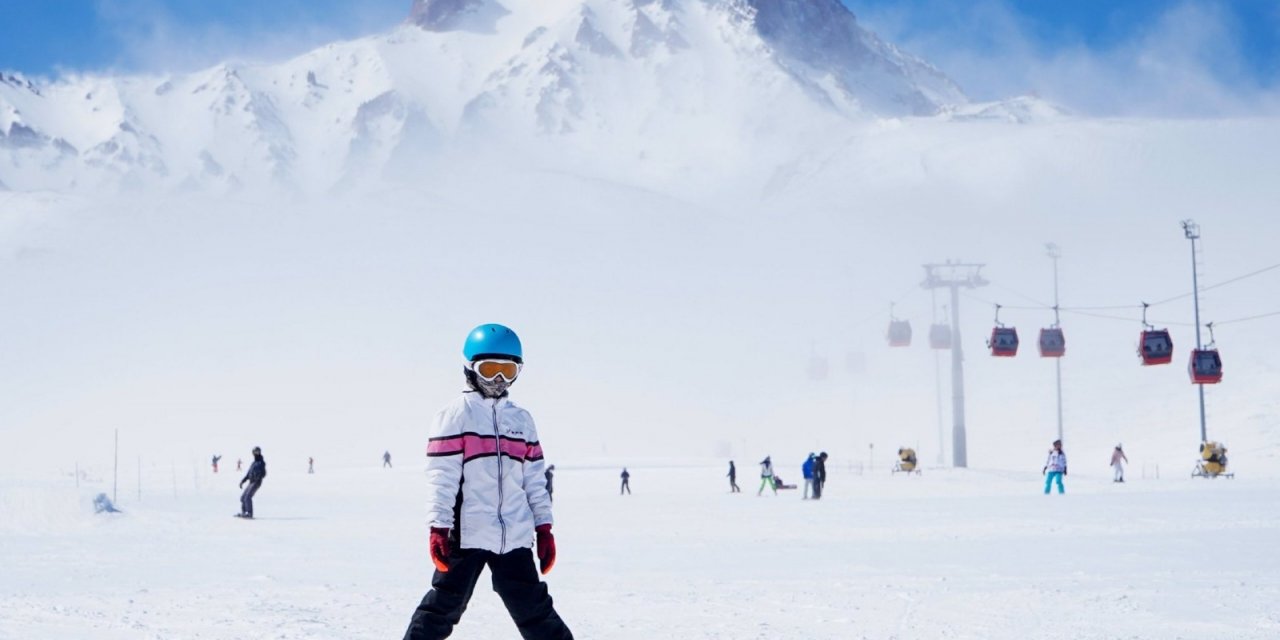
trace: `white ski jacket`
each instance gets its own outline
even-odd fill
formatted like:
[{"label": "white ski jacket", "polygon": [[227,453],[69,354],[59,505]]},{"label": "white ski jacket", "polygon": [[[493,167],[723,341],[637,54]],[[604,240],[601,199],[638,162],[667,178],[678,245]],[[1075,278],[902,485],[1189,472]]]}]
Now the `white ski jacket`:
[{"label": "white ski jacket", "polygon": [[475,392],[465,392],[438,414],[432,427],[427,448],[427,477],[431,493],[430,522],[432,527],[456,528],[461,548],[487,550],[499,554],[535,544],[535,526],[552,523],[551,499],[546,489],[545,464],[534,423],[529,413],[505,398],[488,399]]},{"label": "white ski jacket", "polygon": [[1050,450],[1046,462],[1045,469],[1050,472],[1065,472],[1067,468],[1067,461],[1065,452]]}]

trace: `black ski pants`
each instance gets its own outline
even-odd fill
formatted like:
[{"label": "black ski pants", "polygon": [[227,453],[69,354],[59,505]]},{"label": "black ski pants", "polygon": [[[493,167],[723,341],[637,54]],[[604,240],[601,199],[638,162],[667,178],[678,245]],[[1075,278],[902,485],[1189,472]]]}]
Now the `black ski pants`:
[{"label": "black ski pants", "polygon": [[502,554],[476,549],[454,550],[449,559],[450,570],[446,572],[434,571],[431,588],[415,611],[404,640],[434,640],[447,638],[461,619],[482,571],[487,565],[492,575],[493,590],[498,593],[524,640],[573,640],[571,632],[555,611],[546,584],[539,579],[531,549],[523,548]]},{"label": "black ski pants", "polygon": [[261,485],[261,481],[257,482],[249,482],[242,493],[241,498],[242,509],[241,513],[249,516],[253,516],[253,498]]},{"label": "black ski pants", "polygon": [[816,477],[812,481],[812,499],[819,499],[821,498],[823,486],[825,481]]}]

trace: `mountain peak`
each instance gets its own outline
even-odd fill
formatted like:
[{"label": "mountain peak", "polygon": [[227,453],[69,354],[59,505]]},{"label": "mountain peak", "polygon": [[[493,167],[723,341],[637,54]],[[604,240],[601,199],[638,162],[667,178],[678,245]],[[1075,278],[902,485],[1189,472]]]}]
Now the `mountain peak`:
[{"label": "mountain peak", "polygon": [[820,89],[837,108],[847,104],[856,110],[883,114],[936,115],[947,105],[966,103],[967,99],[961,89],[940,71],[922,60],[901,51],[858,23],[855,15],[839,0],[744,0],[755,28],[762,39],[777,51],[780,63],[805,83],[816,73],[833,78],[839,90]]},{"label": "mountain peak", "polygon": [[[535,152],[572,147],[668,171],[726,156],[725,145],[740,145],[740,155],[756,157],[759,148],[777,149],[780,156],[805,132],[878,117],[935,116],[1022,121],[1045,111],[1038,108],[965,110],[968,101],[956,85],[935,68],[881,40],[837,0],[414,0],[405,25],[387,34],[332,44],[282,63],[266,65],[224,63],[196,72],[155,79],[88,75],[33,82],[15,74],[0,74],[0,177],[10,189],[66,188],[150,181],[163,185],[305,185],[318,189],[387,174],[399,166],[500,139],[502,146],[521,139]],[[709,160],[699,150],[715,149]]]},{"label": "mountain peak", "polygon": [[484,0],[414,0],[408,21],[428,31],[448,31],[455,27],[460,19],[466,15],[475,12],[484,4]]}]

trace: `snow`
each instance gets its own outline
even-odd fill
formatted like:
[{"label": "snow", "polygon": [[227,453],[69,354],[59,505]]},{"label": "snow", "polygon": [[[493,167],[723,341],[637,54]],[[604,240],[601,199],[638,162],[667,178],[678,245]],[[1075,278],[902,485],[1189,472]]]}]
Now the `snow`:
[{"label": "snow", "polygon": [[[398,636],[428,582],[421,449],[430,415],[460,388],[458,338],[478,322],[507,321],[524,336],[530,357],[516,397],[533,411],[557,469],[559,564],[549,580],[562,613],[581,638],[1277,638],[1277,500],[1267,484],[1280,474],[1280,354],[1273,317],[1217,327],[1227,378],[1207,391],[1208,436],[1229,446],[1235,480],[1191,480],[1199,440],[1197,399],[1181,363],[1192,340],[1188,247],[1177,221],[1195,217],[1203,229],[1201,285],[1221,282],[1274,263],[1280,119],[1090,120],[1035,98],[962,105],[946,77],[867,32],[857,47],[906,79],[876,74],[854,91],[834,53],[807,49],[797,25],[828,21],[834,2],[771,7],[805,20],[756,25],[749,0],[552,0],[485,5],[442,32],[405,24],[385,34],[329,45],[277,64],[231,62],[191,74],[143,77],[0,78],[0,130],[24,135],[0,141],[0,430],[0,638],[350,638]],[[887,475],[894,449],[913,445],[924,462],[947,459],[949,384],[935,387],[935,353],[921,346],[933,315],[920,264],[950,259],[983,261],[991,286],[961,297],[970,470],[927,469],[921,478]],[[1073,471],[1066,496],[1041,496],[1039,467],[1056,428],[1052,362],[1034,357],[1030,336],[1051,322],[1049,240],[1062,246],[1064,428]],[[789,481],[810,449],[833,454],[830,493],[821,503],[753,495],[753,461],[771,452]],[[1277,270],[1203,292],[1204,320],[1224,321],[1274,312]],[[236,522],[235,453],[258,444],[273,464],[255,522]],[[1141,301],[1161,300],[1151,318],[1173,330],[1177,365],[1141,368],[1135,354]],[[494,594],[480,590],[457,636],[507,639],[514,632]],[[987,358],[983,344],[996,302],[1025,339],[1018,359]],[[904,86],[939,104],[936,116],[866,118],[861,105],[892,104]],[[121,432],[120,516],[92,515],[92,496],[110,490],[110,442]],[[889,302],[918,336],[909,350],[883,345]],[[1117,441],[1130,453],[1130,483],[1112,485],[1105,463]],[[747,495],[725,493],[723,461],[733,456]],[[635,496],[613,495],[621,466],[630,467]],[[376,468],[384,447],[394,452],[397,470]],[[205,468],[209,454],[224,453],[222,475]]]},{"label": "snow", "polygon": [[[37,148],[2,147],[0,175],[11,189],[107,192],[132,189],[230,191],[241,187],[322,193],[357,175],[396,173],[404,151],[449,163],[451,152],[482,146],[497,150],[519,143],[549,157],[577,153],[589,165],[602,153],[650,157],[663,147],[684,146],[690,131],[706,132],[707,147],[721,154],[771,154],[778,143],[800,138],[816,129],[850,131],[874,116],[939,115],[967,100],[941,72],[877,39],[835,0],[825,0],[819,12],[765,9],[758,16],[743,3],[705,0],[637,4],[631,0],[546,0],[536,3],[415,2],[413,18],[383,34],[327,45],[279,63],[228,62],[191,73],[162,76],[70,75],[30,84],[19,78],[0,82],[0,125],[22,122],[44,140]],[[405,108],[371,141],[363,109],[388,95]],[[55,162],[48,157],[56,139],[70,145]],[[815,46],[807,34],[821,31],[827,39]],[[792,142],[782,145],[784,154],[805,148]],[[209,158],[225,173],[206,171]],[[124,126],[137,133],[120,140]]]},{"label": "snow", "polygon": [[[1039,474],[925,469],[922,477],[891,476],[883,465],[861,473],[837,457],[823,501],[802,501],[796,490],[756,497],[752,460],[738,459],[742,494],[728,494],[722,461],[670,460],[628,461],[634,495],[617,496],[618,463],[557,460],[555,528],[560,560],[547,579],[558,610],[579,638],[841,638],[1072,639],[1225,637],[1260,640],[1280,634],[1280,557],[1270,549],[1280,529],[1277,495],[1258,480],[1141,479],[1133,469],[1128,484],[1113,485],[1104,465],[1075,464],[1064,496],[1041,494]],[[305,474],[306,458],[287,460],[267,452],[270,474],[257,500],[258,521],[242,522],[230,517],[238,505],[233,453],[224,458],[222,473],[165,466],[144,470],[143,497],[138,501],[132,468],[122,473],[118,516],[92,515],[91,496],[110,489],[108,477],[75,490],[71,477],[5,480],[0,491],[0,637],[35,640],[77,635],[103,639],[149,637],[397,638],[429,582],[422,459],[397,454],[393,471],[379,468],[381,450],[372,446],[369,464],[332,468],[319,458],[315,475]],[[515,628],[483,577],[456,637],[511,638]],[[798,478],[802,453],[789,464],[776,455],[780,472]],[[548,429],[543,440],[553,449],[559,436]]]}]

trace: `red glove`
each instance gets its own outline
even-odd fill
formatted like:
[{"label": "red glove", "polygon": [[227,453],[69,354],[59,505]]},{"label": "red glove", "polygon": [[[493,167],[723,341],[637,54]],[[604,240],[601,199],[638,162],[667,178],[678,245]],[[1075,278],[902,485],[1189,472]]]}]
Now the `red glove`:
[{"label": "red glove", "polygon": [[539,560],[540,570],[542,575],[548,574],[554,566],[556,558],[556,550],[554,537],[551,531],[552,524],[538,525],[535,529],[537,535],[536,546],[537,555]]},{"label": "red glove", "polygon": [[447,561],[450,555],[449,528],[444,528],[432,527],[430,530],[430,538],[429,547],[431,559],[437,569],[441,572],[448,572],[449,568]]}]

